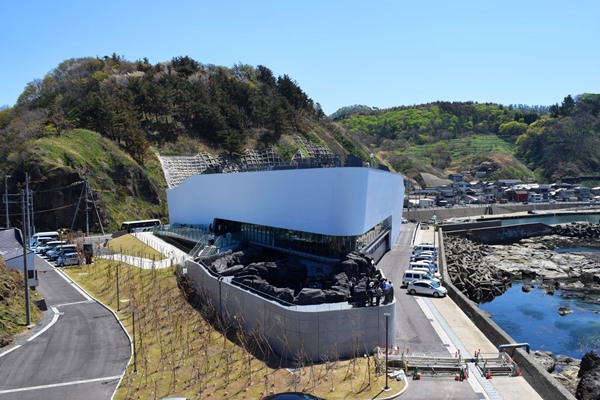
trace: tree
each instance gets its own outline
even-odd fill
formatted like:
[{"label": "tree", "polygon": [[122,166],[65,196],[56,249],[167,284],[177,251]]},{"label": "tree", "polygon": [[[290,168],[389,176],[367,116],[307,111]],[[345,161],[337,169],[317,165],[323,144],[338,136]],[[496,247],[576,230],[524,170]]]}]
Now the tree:
[{"label": "tree", "polygon": [[499,128],[498,133],[500,136],[517,137],[521,135],[526,132],[527,128],[527,124],[520,122],[515,121],[511,121],[506,123],[501,124]]}]

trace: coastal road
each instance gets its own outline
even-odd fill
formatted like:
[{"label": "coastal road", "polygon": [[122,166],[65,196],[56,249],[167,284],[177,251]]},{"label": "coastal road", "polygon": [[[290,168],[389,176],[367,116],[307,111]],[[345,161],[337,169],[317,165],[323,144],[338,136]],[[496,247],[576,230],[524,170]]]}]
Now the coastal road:
[{"label": "coastal road", "polygon": [[22,342],[19,346],[0,354],[0,400],[59,399],[73,399],[110,400],[130,359],[131,350],[129,339],[111,312],[79,290],[48,262],[36,263],[40,282],[38,290],[45,299],[49,309],[53,312],[52,321],[41,330]]}]

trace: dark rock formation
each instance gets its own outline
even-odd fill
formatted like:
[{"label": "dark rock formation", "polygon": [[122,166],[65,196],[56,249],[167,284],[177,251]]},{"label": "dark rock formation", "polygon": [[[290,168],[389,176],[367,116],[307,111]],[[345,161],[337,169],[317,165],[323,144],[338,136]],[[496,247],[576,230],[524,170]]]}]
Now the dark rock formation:
[{"label": "dark rock formation", "polygon": [[553,234],[563,236],[585,239],[600,239],[600,224],[596,224],[581,222],[574,222],[568,224],[562,225],[558,225],[553,228]]},{"label": "dark rock formation", "polygon": [[600,357],[594,350],[585,354],[582,359],[580,364],[580,368],[578,376],[580,379],[576,392],[576,398],[580,400],[596,400],[600,399]]},{"label": "dark rock formation", "polygon": [[[342,271],[324,280],[328,283],[320,288],[304,287],[308,274],[307,268],[300,260],[290,257],[273,261],[263,261],[267,256],[254,248],[250,248],[243,251],[233,252],[228,252],[203,259],[204,264],[214,273],[221,276],[232,277],[232,283],[242,286],[254,292],[287,304],[306,305],[345,302],[351,297],[350,288],[350,279],[365,274],[370,274],[373,270],[374,266],[371,259],[359,253],[350,253],[347,259],[341,262],[335,269]],[[363,293],[365,301],[367,295]]]}]

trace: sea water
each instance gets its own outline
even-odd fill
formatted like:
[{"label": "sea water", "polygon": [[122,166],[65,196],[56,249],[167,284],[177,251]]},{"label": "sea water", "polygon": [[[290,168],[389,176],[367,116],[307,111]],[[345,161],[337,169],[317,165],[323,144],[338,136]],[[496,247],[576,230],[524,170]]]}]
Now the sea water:
[{"label": "sea water", "polygon": [[[534,287],[530,292],[522,292],[523,284],[530,282],[519,282],[513,284],[509,290],[489,303],[483,303],[479,305],[480,309],[490,314],[493,321],[497,324],[518,343],[525,342],[530,344],[532,350],[551,351],[555,356],[563,355],[579,359],[586,353],[592,350],[600,352],[600,296],[589,296],[584,299],[573,297],[573,292],[565,292],[557,289],[553,295],[546,294],[545,289],[539,289],[536,282],[532,283]],[[562,316],[557,311],[562,307],[569,309],[572,313]]]}]

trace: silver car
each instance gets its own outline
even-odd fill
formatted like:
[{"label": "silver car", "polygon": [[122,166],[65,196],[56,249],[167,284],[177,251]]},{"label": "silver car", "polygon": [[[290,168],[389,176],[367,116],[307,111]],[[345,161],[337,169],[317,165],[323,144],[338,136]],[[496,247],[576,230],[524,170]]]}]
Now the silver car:
[{"label": "silver car", "polygon": [[430,280],[420,280],[416,281],[410,282],[407,285],[407,289],[408,293],[412,295],[419,294],[431,295],[434,297],[442,297],[447,295],[447,289],[437,282]]},{"label": "silver car", "polygon": [[61,255],[57,258],[56,265],[60,267],[75,265],[80,265],[80,261],[79,254],[77,253],[67,253],[63,255]]}]

